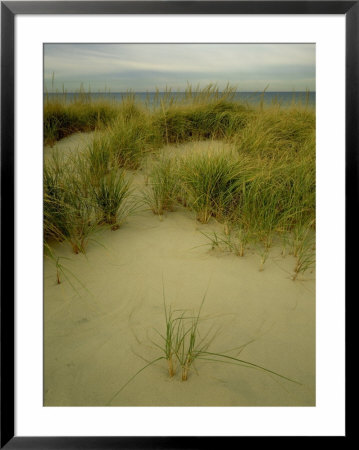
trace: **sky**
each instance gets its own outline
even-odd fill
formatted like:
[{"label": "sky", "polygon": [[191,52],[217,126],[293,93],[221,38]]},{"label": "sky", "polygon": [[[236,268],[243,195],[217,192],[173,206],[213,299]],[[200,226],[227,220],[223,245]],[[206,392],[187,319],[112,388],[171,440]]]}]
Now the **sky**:
[{"label": "sky", "polygon": [[217,84],[221,90],[228,83],[243,92],[263,91],[266,87],[268,91],[315,91],[315,44],[44,44],[44,87],[50,92],[64,89],[70,92],[78,90],[82,84],[85,89],[89,89],[93,92],[108,90],[112,92],[124,92],[128,90],[139,92],[162,90],[168,87],[175,91],[183,91],[188,84],[203,87],[211,83]]}]

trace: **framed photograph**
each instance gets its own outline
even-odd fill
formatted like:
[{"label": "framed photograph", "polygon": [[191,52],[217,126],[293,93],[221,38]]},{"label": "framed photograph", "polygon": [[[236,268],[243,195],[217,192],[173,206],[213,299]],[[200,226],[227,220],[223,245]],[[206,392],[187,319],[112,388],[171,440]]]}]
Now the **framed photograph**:
[{"label": "framed photograph", "polygon": [[355,248],[349,239],[357,222],[349,215],[358,201],[358,2],[326,1],[66,2],[9,2],[1,4],[1,448],[200,448],[213,444],[238,445],[237,440],[246,437],[286,437],[348,436],[345,359],[346,298],[353,287],[352,264]]}]

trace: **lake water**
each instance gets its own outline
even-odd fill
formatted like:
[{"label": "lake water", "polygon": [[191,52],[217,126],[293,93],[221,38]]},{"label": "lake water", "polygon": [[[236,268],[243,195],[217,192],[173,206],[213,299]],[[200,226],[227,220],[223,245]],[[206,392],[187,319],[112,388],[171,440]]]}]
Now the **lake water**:
[{"label": "lake water", "polygon": [[[313,107],[315,106],[316,98],[315,92],[238,92],[234,94],[233,100],[248,104],[253,106],[258,105],[263,101],[263,104],[268,106],[274,104],[279,103],[284,107],[288,107],[294,103],[300,105],[307,105]],[[138,101],[144,102],[151,106],[153,105],[157,98],[163,98],[166,94],[162,92],[160,93],[150,92],[146,93],[142,92],[133,93]],[[117,101],[121,102],[126,93],[116,92],[118,93],[105,92],[107,93],[96,93],[84,94],[89,96],[95,100],[104,98],[111,101]],[[67,102],[73,101],[80,94],[76,93],[51,93],[47,94],[44,94],[44,97],[48,96],[49,100],[57,98]],[[171,92],[172,96],[179,99],[183,98],[184,93],[178,92]]]}]

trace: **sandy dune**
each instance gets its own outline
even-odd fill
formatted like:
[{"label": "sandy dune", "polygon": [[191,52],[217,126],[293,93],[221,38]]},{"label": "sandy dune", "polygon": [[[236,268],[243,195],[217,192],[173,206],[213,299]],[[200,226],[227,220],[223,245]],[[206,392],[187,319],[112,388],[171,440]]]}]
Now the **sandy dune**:
[{"label": "sandy dune", "polygon": [[[280,250],[273,247],[263,272],[259,271],[260,256],[249,250],[243,258],[210,249],[201,231],[223,230],[213,219],[207,226],[197,223],[190,211],[178,207],[175,212],[169,213],[161,219],[146,210],[131,217],[118,231],[102,230],[90,244],[86,255],[74,255],[67,244],[57,246],[56,251],[66,269],[67,276],[60,285],[56,285],[56,270],[52,261],[44,260],[44,337],[45,341],[44,380],[44,405],[49,406],[102,406],[107,404],[120,387],[148,362],[162,355],[156,344],[161,340],[154,330],[164,331],[162,279],[164,283],[166,303],[176,308],[197,310],[207,290],[200,326],[203,333],[211,327],[216,334],[209,350],[236,356],[243,347],[239,357],[300,381],[302,385],[294,384],[264,372],[228,364],[198,360],[186,383],[181,381],[179,371],[173,379],[168,378],[166,361],[160,361],[140,373],[112,402],[112,406],[315,406],[315,274],[307,273],[303,279],[293,282],[290,277],[294,266],[294,257],[281,257]],[[135,179],[138,185],[144,177],[139,173]],[[67,147],[73,138],[67,138]],[[45,155],[52,151],[45,148]]]}]

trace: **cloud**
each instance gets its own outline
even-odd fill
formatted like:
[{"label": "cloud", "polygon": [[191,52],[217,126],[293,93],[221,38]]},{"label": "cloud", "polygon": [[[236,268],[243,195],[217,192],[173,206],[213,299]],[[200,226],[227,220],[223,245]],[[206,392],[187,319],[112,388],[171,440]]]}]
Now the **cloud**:
[{"label": "cloud", "polygon": [[44,72],[45,84],[50,90],[52,74],[55,74],[55,89],[64,84],[67,90],[77,90],[82,83],[95,89],[104,89],[105,85],[113,91],[138,90],[153,90],[157,87],[164,88],[163,83],[183,90],[188,81],[195,85],[210,82],[223,86],[228,82],[238,86],[239,90],[249,89],[262,89],[267,85],[275,85],[277,90],[303,90],[307,88],[315,90],[315,44],[310,44],[46,44],[44,52]]}]

